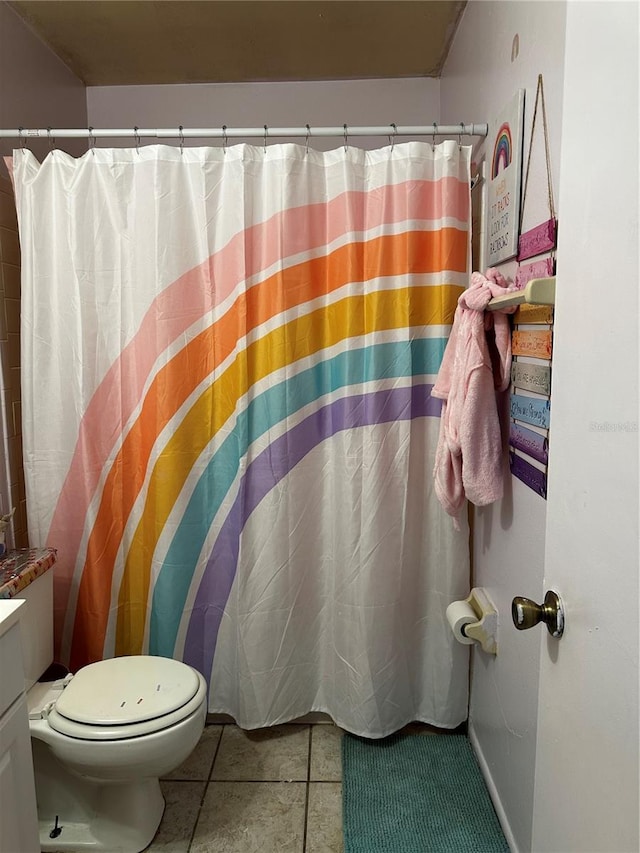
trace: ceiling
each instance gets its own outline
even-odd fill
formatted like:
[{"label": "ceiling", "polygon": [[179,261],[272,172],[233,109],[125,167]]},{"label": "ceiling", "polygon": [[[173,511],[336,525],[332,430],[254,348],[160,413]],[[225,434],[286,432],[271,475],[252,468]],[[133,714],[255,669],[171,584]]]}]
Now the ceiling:
[{"label": "ceiling", "polygon": [[278,0],[56,0],[16,0],[9,4],[87,86],[117,85],[421,77],[439,77],[466,0],[354,0]]}]

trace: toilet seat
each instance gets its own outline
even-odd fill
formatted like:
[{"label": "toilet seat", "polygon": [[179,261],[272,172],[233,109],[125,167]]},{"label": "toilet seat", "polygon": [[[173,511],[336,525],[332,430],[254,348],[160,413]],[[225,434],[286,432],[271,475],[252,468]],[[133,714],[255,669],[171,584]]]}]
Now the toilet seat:
[{"label": "toilet seat", "polygon": [[60,694],[47,716],[49,726],[57,732],[74,738],[98,741],[133,738],[160,731],[185,719],[201,705],[206,694],[206,684],[201,676],[187,664],[167,658],[143,655],[108,659],[81,668]]}]

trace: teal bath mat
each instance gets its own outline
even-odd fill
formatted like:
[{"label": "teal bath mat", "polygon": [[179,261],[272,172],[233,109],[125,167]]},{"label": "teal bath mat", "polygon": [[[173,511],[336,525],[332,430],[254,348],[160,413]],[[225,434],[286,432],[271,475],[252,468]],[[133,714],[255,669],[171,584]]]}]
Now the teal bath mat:
[{"label": "teal bath mat", "polygon": [[395,735],[379,740],[368,740],[345,734],[342,741],[343,775],[343,824],[345,853],[509,853],[509,849],[496,816],[480,770],[468,740],[464,735]]}]

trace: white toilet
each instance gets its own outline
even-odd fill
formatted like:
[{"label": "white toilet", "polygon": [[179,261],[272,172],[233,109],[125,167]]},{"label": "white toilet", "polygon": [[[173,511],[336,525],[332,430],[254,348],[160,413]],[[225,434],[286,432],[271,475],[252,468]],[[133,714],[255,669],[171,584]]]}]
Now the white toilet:
[{"label": "white toilet", "polygon": [[26,616],[21,623],[36,790],[41,851],[102,851],[112,853],[139,853],[153,840],[165,807],[158,779],[180,765],[197,745],[204,728],[207,705],[206,683],[201,674],[182,662],[156,656],[131,656],[100,661],[55,682],[33,683],[33,666],[42,674],[53,660],[51,620],[45,617],[53,613],[52,572],[46,572],[17,597],[27,599]]}]

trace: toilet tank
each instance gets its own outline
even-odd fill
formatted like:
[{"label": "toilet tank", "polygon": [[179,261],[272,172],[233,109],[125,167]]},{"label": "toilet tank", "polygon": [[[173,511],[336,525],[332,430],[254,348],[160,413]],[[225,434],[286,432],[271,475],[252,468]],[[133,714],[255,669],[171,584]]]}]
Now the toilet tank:
[{"label": "toilet tank", "polygon": [[49,570],[40,575],[16,595],[16,599],[25,600],[25,606],[21,609],[20,627],[25,679],[25,691],[29,689],[53,662],[53,570]]}]

